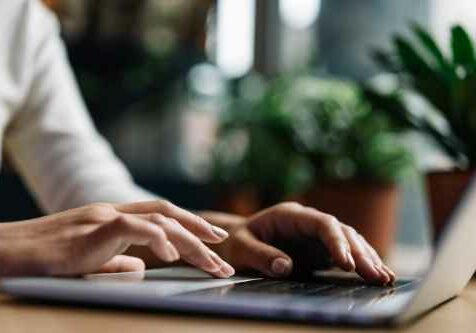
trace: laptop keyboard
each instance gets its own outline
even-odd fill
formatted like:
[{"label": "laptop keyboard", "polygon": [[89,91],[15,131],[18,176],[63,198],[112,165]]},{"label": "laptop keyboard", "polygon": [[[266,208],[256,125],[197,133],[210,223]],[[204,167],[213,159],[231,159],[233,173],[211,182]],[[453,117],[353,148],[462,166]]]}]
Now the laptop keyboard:
[{"label": "laptop keyboard", "polygon": [[415,281],[409,280],[399,280],[392,286],[387,287],[379,286],[365,285],[361,280],[339,281],[335,283],[331,282],[302,282],[288,281],[266,280],[258,280],[250,282],[241,283],[231,286],[209,289],[196,292],[192,294],[213,295],[217,295],[221,296],[230,295],[262,294],[264,296],[279,296],[284,297],[289,296],[309,298],[309,301],[321,303],[340,299],[351,300],[359,303],[387,299],[398,293],[413,289]]},{"label": "laptop keyboard", "polygon": [[346,285],[327,283],[301,282],[259,280],[242,284],[238,284],[232,289],[234,293],[238,292],[243,293],[262,293],[276,295],[289,295],[310,296],[314,297],[319,296],[327,296],[331,297],[342,296],[349,296],[361,298],[377,297],[381,295],[387,295],[393,293],[410,285],[413,281],[397,281],[394,285],[389,287],[373,286],[360,283],[350,283]]}]

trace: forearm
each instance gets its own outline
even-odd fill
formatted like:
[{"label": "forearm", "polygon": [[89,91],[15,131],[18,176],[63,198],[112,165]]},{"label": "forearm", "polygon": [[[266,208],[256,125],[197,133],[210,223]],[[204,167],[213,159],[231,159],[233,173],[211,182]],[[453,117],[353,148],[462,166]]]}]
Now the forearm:
[{"label": "forearm", "polygon": [[110,146],[97,132],[80,95],[61,40],[58,26],[53,16],[38,6],[36,1],[30,3],[32,20],[39,22],[34,35],[30,36],[33,30],[24,28],[29,33],[22,38],[29,41],[25,54],[25,63],[22,68],[29,68],[21,90],[25,90],[25,99],[14,113],[12,120],[5,135],[5,151],[46,213],[50,213],[84,205],[93,202],[127,202],[152,200],[156,197],[135,185],[130,174],[114,154]]}]

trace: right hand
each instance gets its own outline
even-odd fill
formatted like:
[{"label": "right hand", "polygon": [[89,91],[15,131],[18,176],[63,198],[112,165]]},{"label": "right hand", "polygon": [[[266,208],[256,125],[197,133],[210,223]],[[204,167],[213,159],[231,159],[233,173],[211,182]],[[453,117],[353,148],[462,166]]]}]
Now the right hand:
[{"label": "right hand", "polygon": [[34,275],[71,276],[102,272],[140,271],[145,269],[145,263],[139,258],[121,255],[132,245],[147,246],[161,261],[169,263],[181,259],[206,272],[220,278],[227,278],[234,274],[234,269],[203,243],[220,243],[228,237],[227,232],[210,224],[203,219],[166,201],[159,201],[129,204],[94,204],[60,213],[26,221],[0,224],[0,276],[29,276]]}]

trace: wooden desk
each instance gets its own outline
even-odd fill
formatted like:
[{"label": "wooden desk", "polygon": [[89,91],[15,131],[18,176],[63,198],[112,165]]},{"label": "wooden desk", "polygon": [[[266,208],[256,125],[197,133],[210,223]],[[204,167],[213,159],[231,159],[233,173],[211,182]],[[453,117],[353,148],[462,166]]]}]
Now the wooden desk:
[{"label": "wooden desk", "polygon": [[[197,332],[215,333],[235,332],[239,333],[250,332],[269,333],[291,332],[295,333],[304,332],[368,332],[368,330],[336,329],[301,325],[264,322],[230,319],[215,319],[181,315],[170,315],[122,310],[91,309],[54,305],[28,304],[13,300],[5,296],[0,296],[0,332],[11,333],[26,332],[30,333],[43,332],[53,333],[78,332],[84,333],[127,332],[139,333],[144,332],[190,333]],[[460,297],[440,307],[408,327],[397,330],[388,330],[392,332],[474,332],[476,328],[476,281],[473,281]],[[375,330],[372,332],[384,332],[384,330]]]}]

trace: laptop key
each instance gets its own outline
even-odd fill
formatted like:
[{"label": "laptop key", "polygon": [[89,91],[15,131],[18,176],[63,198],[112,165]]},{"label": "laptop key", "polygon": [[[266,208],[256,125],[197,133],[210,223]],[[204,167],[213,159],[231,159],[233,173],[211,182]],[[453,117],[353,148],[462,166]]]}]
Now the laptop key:
[{"label": "laptop key", "polygon": [[257,281],[252,283],[239,284],[233,287],[233,292],[246,293],[261,293],[273,295],[287,295],[291,296],[296,295],[307,295],[310,293],[315,293],[329,289],[336,286],[332,284],[304,283],[306,282],[278,281]]},{"label": "laptop key", "polygon": [[364,286],[358,286],[354,287],[346,286],[341,286],[335,285],[329,288],[316,290],[309,290],[306,294],[307,296],[322,297],[336,297],[340,295],[348,294],[366,287]]}]

